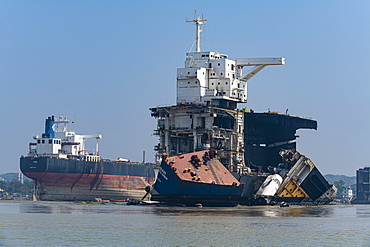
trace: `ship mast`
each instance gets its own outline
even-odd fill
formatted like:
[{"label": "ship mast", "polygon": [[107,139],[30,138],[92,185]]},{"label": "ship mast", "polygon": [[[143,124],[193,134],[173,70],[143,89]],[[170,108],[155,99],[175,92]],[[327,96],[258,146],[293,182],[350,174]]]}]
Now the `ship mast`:
[{"label": "ship mast", "polygon": [[204,19],[199,16],[198,17],[195,9],[194,13],[194,17],[193,20],[190,20],[186,19],[186,22],[192,22],[196,24],[196,52],[200,52],[200,35],[202,31],[201,24],[205,24],[207,20],[208,19]]}]

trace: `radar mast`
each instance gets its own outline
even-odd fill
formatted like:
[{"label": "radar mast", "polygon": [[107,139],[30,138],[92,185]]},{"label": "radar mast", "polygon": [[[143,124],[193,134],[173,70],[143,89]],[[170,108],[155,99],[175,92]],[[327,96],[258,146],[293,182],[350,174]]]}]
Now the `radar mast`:
[{"label": "radar mast", "polygon": [[190,20],[186,19],[186,22],[192,22],[196,24],[196,52],[200,52],[200,35],[202,31],[201,24],[205,24],[207,20],[207,19],[202,18],[199,16],[197,16],[197,13],[195,9],[194,13],[194,17],[193,20]]}]

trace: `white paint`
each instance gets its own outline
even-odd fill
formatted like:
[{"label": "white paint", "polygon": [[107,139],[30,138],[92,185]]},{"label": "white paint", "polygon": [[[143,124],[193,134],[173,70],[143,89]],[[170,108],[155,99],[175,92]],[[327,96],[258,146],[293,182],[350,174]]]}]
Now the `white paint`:
[{"label": "white paint", "polygon": [[[51,156],[61,158],[67,158],[69,155],[74,156],[78,156],[89,161],[99,161],[100,157],[98,151],[98,140],[102,138],[102,135],[99,134],[95,135],[79,135],[72,131],[67,129],[67,125],[69,121],[65,116],[61,116],[58,120],[55,121],[53,128],[55,132],[55,138],[44,138],[36,135],[32,138],[37,142],[30,146],[29,155],[36,156]],[[86,150],[85,147],[85,141],[92,138],[96,138],[96,148],[94,151]],[[64,126],[60,126],[61,123]]]}]

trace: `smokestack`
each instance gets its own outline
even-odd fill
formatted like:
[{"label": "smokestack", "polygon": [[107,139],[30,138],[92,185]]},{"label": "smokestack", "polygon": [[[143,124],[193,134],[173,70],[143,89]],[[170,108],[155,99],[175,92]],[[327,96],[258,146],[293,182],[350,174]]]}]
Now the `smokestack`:
[{"label": "smokestack", "polygon": [[54,134],[55,135],[53,127],[55,122],[54,116],[50,117],[48,117],[45,122],[45,133],[42,134],[42,137],[45,138],[54,138]]}]

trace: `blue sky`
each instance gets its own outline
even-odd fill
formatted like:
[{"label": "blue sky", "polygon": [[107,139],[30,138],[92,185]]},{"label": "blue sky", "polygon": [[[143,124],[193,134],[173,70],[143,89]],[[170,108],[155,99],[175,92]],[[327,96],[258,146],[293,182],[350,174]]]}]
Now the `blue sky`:
[{"label": "blue sky", "polygon": [[231,59],[250,57],[285,57],[287,65],[267,67],[248,83],[248,103],[243,106],[261,112],[269,110],[284,113],[287,108],[291,115],[310,117],[318,121],[318,131],[299,130],[298,150],[312,159],[322,173],[342,174],[354,177],[356,169],[370,164],[370,135],[368,129],[370,122],[369,44],[370,36],[370,2],[365,1],[132,1],[8,1],[0,0],[0,116],[1,154],[0,173],[19,171],[19,156],[26,154],[33,135],[40,134],[44,131],[44,119],[51,115],[65,114],[75,122],[74,127],[79,134],[102,134],[104,138],[100,142],[100,154],[106,158],[126,157],[138,161],[142,161],[142,152],[146,150],[146,161],[154,160],[153,146],[157,144],[157,137],[152,135],[157,123],[150,115],[149,107],[175,104],[176,94],[176,69],[184,65],[185,53],[189,51],[194,41],[195,26],[185,22],[185,18],[192,18],[195,8],[209,20],[203,29],[201,49],[228,54]]}]

